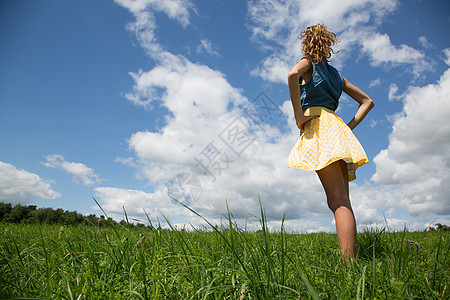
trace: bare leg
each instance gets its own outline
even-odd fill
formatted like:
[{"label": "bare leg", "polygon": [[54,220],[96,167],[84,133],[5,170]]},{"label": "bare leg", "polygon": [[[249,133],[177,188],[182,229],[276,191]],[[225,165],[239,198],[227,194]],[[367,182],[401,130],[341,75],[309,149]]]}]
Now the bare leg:
[{"label": "bare leg", "polygon": [[342,160],[340,160],[322,169],[317,171],[318,175],[326,193],[328,206],[334,214],[337,234],[338,236],[340,248],[343,255],[346,258],[354,256],[356,239],[356,224],[349,197],[349,193],[347,169],[346,163]]}]

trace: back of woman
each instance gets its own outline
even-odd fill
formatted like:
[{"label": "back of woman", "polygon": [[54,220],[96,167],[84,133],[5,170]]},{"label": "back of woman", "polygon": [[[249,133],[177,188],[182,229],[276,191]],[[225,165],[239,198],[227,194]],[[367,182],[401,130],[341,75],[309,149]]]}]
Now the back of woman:
[{"label": "back of woman", "polygon": [[[364,150],[352,131],[364,118],[373,107],[373,101],[363,92],[342,76],[339,71],[328,63],[333,51],[331,47],[338,42],[337,36],[322,23],[309,27],[301,32],[303,58],[293,67],[288,76],[288,82],[291,100],[297,125],[301,133],[288,158],[288,167],[316,171],[324,189],[327,199],[327,203],[335,218],[338,238],[341,251],[344,257],[353,257],[356,240],[356,223],[349,196],[349,181],[356,179],[356,169],[369,162]],[[343,91],[360,104],[353,119],[347,124],[335,114]]]}]

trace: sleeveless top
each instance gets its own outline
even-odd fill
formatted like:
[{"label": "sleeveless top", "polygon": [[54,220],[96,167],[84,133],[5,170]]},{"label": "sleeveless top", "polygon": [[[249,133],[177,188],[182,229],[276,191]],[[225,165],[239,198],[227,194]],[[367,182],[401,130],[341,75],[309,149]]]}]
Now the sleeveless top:
[{"label": "sleeveless top", "polygon": [[339,99],[342,93],[344,80],[342,76],[338,70],[332,66],[325,60],[323,60],[316,64],[310,59],[312,64],[313,72],[311,80],[304,85],[300,84],[301,103],[303,111],[312,106],[318,106],[325,107],[334,111],[337,109],[339,103]]}]

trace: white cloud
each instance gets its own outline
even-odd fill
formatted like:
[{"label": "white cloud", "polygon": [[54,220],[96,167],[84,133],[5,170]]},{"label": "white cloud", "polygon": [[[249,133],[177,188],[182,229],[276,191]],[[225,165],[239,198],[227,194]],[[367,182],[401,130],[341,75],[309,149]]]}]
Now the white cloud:
[{"label": "white cloud", "polygon": [[[168,195],[167,187],[163,185],[158,185],[153,193],[148,193],[140,190],[124,189],[112,187],[101,187],[95,188],[95,193],[94,197],[100,204],[102,209],[111,217],[116,220],[120,220],[124,218],[124,214],[126,213],[130,222],[137,220],[147,223],[149,218],[153,225],[160,223],[163,225],[167,222],[163,219],[166,218],[173,224],[177,224],[182,226],[189,223],[197,227],[205,225],[203,221],[185,208],[171,199]],[[221,218],[211,218],[209,220],[219,224]],[[190,207],[197,211],[200,211],[199,206],[194,204]],[[100,210],[99,206],[93,206],[92,209]]]},{"label": "white cloud", "polygon": [[434,46],[428,42],[428,39],[424,36],[422,36],[418,38],[418,40],[422,47],[427,49],[429,48],[433,48]]},{"label": "white cloud", "polygon": [[175,20],[184,27],[188,26],[190,22],[189,19],[191,10],[195,10],[192,4],[189,0],[167,0],[163,1],[157,0],[115,0],[116,3],[126,8],[135,16],[136,20],[128,24],[127,29],[134,32],[139,42],[148,55],[157,60],[163,60],[168,58],[164,55],[167,54],[157,42],[154,31],[156,27],[154,12],[161,12],[165,14],[170,18]]},{"label": "white cloud", "polygon": [[372,32],[368,32],[360,36],[360,41],[363,53],[367,54],[373,66],[379,66],[385,64],[391,64],[395,66],[401,64],[408,65],[412,65],[412,72],[416,75],[418,75],[425,70],[430,69],[430,63],[425,58],[424,53],[404,44],[399,46],[395,46],[391,43],[390,38],[387,34],[383,34]]},{"label": "white cloud", "polygon": [[398,90],[398,86],[394,83],[391,83],[389,87],[388,97],[389,101],[401,100],[402,99],[402,95],[397,95]]},{"label": "white cloud", "polygon": [[94,198],[100,202],[102,207],[106,212],[116,214],[120,214],[124,212],[124,207],[125,207],[127,214],[134,215],[138,214],[142,214],[144,209],[149,213],[153,213],[154,208],[158,209],[157,203],[153,203],[153,193],[147,193],[143,191],[116,188],[112,187],[97,187],[95,190],[95,194]]},{"label": "white cloud", "polygon": [[[250,1],[248,7],[250,17],[252,22],[250,28],[253,34],[253,39],[261,43],[263,49],[270,49],[271,54],[251,73],[271,82],[285,82],[289,66],[293,66],[301,57],[301,44],[298,38],[300,31],[307,26],[319,23],[324,23],[332,30],[339,35],[341,42],[334,48],[342,52],[338,55],[333,57],[333,62],[337,67],[341,67],[347,59],[353,59],[362,55],[367,55],[372,65],[377,66],[387,65],[392,66],[404,65],[410,67],[409,71],[417,76],[426,70],[430,70],[430,62],[425,61],[423,53],[407,45],[394,46],[388,35],[377,32],[377,26],[398,7],[398,1],[384,0],[385,1],[359,0],[335,1],[331,0],[311,1],[302,0],[298,1],[264,0],[266,1]],[[359,55],[354,53],[354,51],[360,51]]]},{"label": "white cloud", "polygon": [[130,10],[133,14],[137,15],[145,11],[150,9],[159,12],[163,12],[169,17],[173,19],[178,21],[181,25],[186,26],[189,24],[189,11],[193,6],[189,0],[166,0],[162,1],[156,0],[113,0],[118,4]]},{"label": "white cloud", "polygon": [[425,219],[432,213],[441,215],[450,213],[450,187],[448,183],[450,179],[450,124],[447,119],[450,114],[450,68],[441,77],[438,83],[420,87],[410,87],[403,95],[404,103],[403,112],[394,117],[393,130],[389,137],[389,147],[381,151],[374,159],[376,166],[376,172],[372,179],[377,183],[389,186],[392,192],[390,198],[394,197],[391,202],[392,205],[401,207],[418,218]]},{"label": "white cloud", "polygon": [[[146,169],[152,169],[152,172],[144,171],[153,181],[166,180],[170,177],[179,169],[178,165],[191,165],[195,163],[194,157],[215,138],[228,123],[238,115],[238,105],[246,103],[246,99],[241,95],[239,90],[232,87],[226,80],[223,74],[204,66],[192,63],[183,58],[178,58],[169,61],[147,72],[142,71],[134,75],[135,87],[127,97],[144,106],[149,105],[155,99],[147,98],[149,94],[159,99],[166,108],[170,111],[171,115],[166,116],[167,125],[158,132],[151,132],[145,131],[137,132],[130,137],[128,143]],[[160,95],[151,91],[160,90]]]},{"label": "white cloud", "polygon": [[67,172],[73,176],[73,181],[77,183],[81,183],[84,185],[92,185],[101,182],[100,177],[96,174],[94,170],[81,163],[70,162],[66,161],[64,157],[56,154],[46,155],[46,162],[43,163],[45,167],[57,168]]},{"label": "white cloud", "polygon": [[24,204],[28,203],[36,199],[41,199],[46,200],[55,199],[61,197],[61,194],[51,189],[50,184],[42,179],[36,174],[20,169],[18,169],[14,166],[8,163],[0,162],[0,201],[15,204],[19,203]]},{"label": "white cloud", "polygon": [[265,80],[278,83],[287,83],[287,75],[290,69],[290,67],[285,60],[274,55],[266,58],[262,63],[262,65],[251,71],[251,75],[260,77]]},{"label": "white cloud", "polygon": [[447,48],[443,50],[444,53],[446,57],[445,59],[445,63],[449,66],[450,66],[450,48]]},{"label": "white cloud", "polygon": [[372,33],[367,36],[362,42],[363,51],[369,54],[371,61],[373,65],[377,66],[381,64],[390,62],[395,63],[407,63],[420,59],[424,57],[423,53],[404,44],[403,44],[398,47],[393,46],[390,40],[390,37],[386,34]]},{"label": "white cloud", "polygon": [[323,22],[336,31],[340,32],[346,29],[367,23],[369,20],[378,23],[383,18],[394,11],[398,4],[398,1],[384,0],[380,1],[366,0],[349,0],[337,2],[333,0],[321,0],[312,2],[307,0],[294,1],[274,0],[260,0],[256,1],[249,1],[248,8],[249,14],[254,23],[250,25],[254,38],[275,41],[282,44],[292,36],[292,30],[294,30],[294,37],[298,36],[299,31],[307,26]]},{"label": "white cloud", "polygon": [[[226,80],[224,75],[218,71],[213,70],[206,66],[192,63],[183,57],[178,57],[166,53],[166,57],[171,57],[158,66],[147,72],[141,71],[132,74],[135,84],[132,93],[127,94],[127,98],[139,105],[147,106],[153,101],[161,100],[166,107],[178,117],[183,117],[182,122],[186,121],[201,114],[213,115],[214,118],[227,110],[228,101],[236,105],[241,104],[246,100],[240,94],[239,90],[231,86]],[[181,126],[190,126],[187,123]]]},{"label": "white cloud", "polygon": [[373,80],[369,83],[369,87],[371,88],[376,86],[380,86],[381,84],[381,80],[378,78]]},{"label": "white cloud", "polygon": [[206,39],[202,39],[197,47],[196,52],[200,54],[205,53],[206,53],[212,56],[219,56],[219,53],[216,51],[214,46],[211,41],[210,41]]}]

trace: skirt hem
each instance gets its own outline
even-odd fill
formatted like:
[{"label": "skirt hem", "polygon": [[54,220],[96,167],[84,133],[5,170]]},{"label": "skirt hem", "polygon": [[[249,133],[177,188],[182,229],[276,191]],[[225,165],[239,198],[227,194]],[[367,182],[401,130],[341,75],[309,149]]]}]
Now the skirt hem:
[{"label": "skirt hem", "polygon": [[320,166],[316,167],[309,167],[304,165],[292,163],[287,163],[287,167],[290,168],[295,168],[304,170],[309,171],[317,171],[322,169],[337,161],[342,160],[348,164],[352,164],[358,167],[359,167],[370,162],[365,158],[354,160],[349,157],[336,157],[332,159],[331,159],[326,163]]}]

